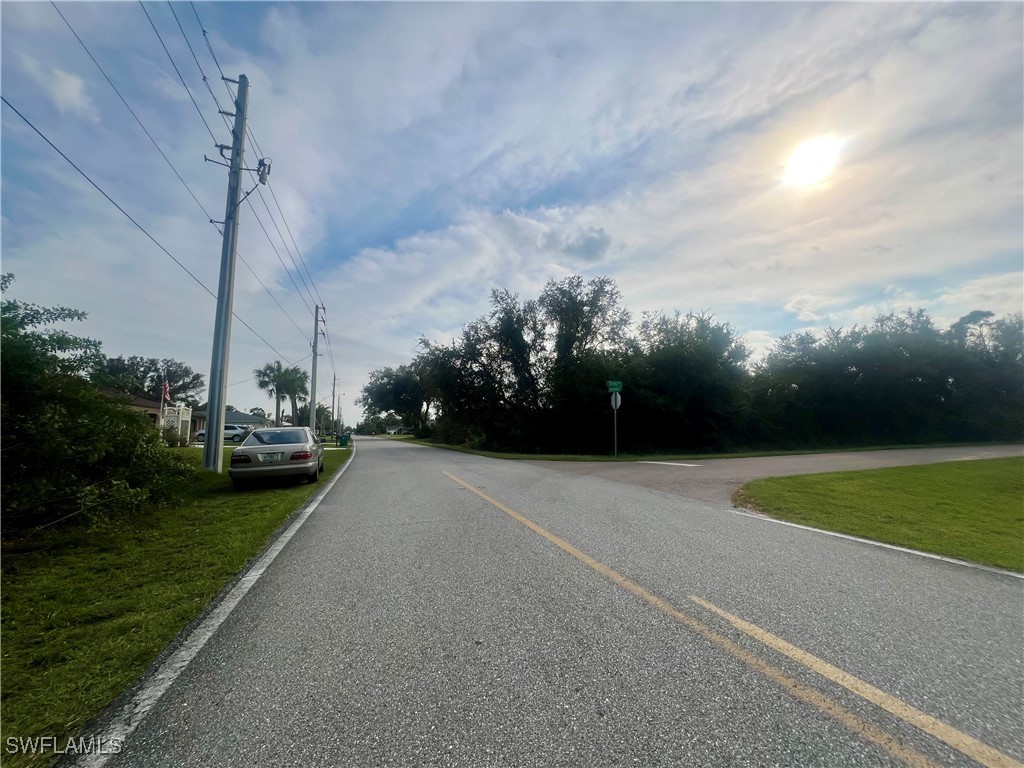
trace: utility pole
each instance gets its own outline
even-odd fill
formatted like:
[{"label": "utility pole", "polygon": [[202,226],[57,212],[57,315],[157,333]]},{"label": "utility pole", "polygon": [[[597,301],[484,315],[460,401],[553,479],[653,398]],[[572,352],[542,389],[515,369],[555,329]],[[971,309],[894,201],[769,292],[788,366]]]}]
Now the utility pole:
[{"label": "utility pole", "polygon": [[229,181],[223,235],[222,252],[208,397],[206,439],[204,447],[204,468],[220,473],[223,467],[222,437],[225,420],[226,388],[233,304],[234,275],[239,221],[238,210],[240,201],[247,105],[248,79],[244,74],[239,76],[235,108],[229,171]]},{"label": "utility pole", "polygon": [[320,311],[325,308],[320,305],[316,305],[315,310],[315,319],[313,345],[312,368],[311,379],[309,421],[308,426],[315,431],[316,394],[317,376],[318,348],[318,340],[320,333],[319,327],[320,321]]},{"label": "utility pole", "polygon": [[336,375],[334,375],[332,381],[332,407],[331,411],[332,419],[332,430],[336,433],[338,427],[335,408],[336,406]]}]

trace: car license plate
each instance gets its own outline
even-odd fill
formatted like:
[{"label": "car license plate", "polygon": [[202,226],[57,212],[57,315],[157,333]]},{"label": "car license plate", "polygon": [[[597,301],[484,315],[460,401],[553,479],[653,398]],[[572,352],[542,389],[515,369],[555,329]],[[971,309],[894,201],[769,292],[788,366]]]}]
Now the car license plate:
[{"label": "car license plate", "polygon": [[278,461],[282,458],[282,453],[277,452],[275,453],[265,453],[259,454],[259,462],[269,462]]}]

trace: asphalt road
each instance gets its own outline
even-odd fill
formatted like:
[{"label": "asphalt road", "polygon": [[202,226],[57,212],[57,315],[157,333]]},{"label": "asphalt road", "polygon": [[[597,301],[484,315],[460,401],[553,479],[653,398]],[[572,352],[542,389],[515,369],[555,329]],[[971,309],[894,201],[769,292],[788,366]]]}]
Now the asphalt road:
[{"label": "asphalt road", "polygon": [[[1024,582],[1014,578],[732,514],[727,505],[541,463],[501,461],[381,440],[360,439],[354,464],[136,730],[112,766],[146,766],[841,766],[1014,764],[1024,759]],[[715,608],[748,622],[740,628]]]},{"label": "asphalt road", "polygon": [[954,461],[1021,456],[1024,451],[1020,445],[985,445],[932,448],[865,451],[747,458],[615,463],[609,462],[534,462],[551,469],[576,474],[583,474],[720,504],[729,504],[732,493],[745,482],[765,477],[870,469]]}]

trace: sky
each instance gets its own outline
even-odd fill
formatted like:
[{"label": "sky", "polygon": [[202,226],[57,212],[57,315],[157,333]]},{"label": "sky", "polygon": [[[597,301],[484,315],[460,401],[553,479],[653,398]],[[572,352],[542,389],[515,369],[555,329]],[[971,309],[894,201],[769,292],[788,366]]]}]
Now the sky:
[{"label": "sky", "polygon": [[181,263],[191,277],[5,105],[2,109],[0,262],[17,277],[8,297],[88,312],[75,331],[101,341],[106,354],[178,359],[209,378],[222,239],[208,218],[224,219],[228,169],[203,160],[231,139],[215,105],[234,111],[209,48],[227,77],[248,76],[250,140],[244,149],[247,168],[263,156],[273,160],[269,181],[242,204],[234,305],[232,333],[226,402],[242,410],[273,405],[252,379],[254,369],[274,360],[310,367],[314,304],[324,303],[326,337],[321,336],[317,398],[330,407],[334,378],[343,419],[351,425],[362,415],[354,401],[372,370],[410,361],[422,336],[444,342],[486,311],[492,288],[535,299],[547,281],[575,274],[614,277],[635,320],[646,310],[706,311],[731,324],[757,356],[782,334],[868,323],[878,314],[924,307],[943,328],[971,310],[1018,313],[1024,300],[1024,10],[1020,3],[219,3],[58,2],[66,19],[166,156],[172,170],[50,2],[3,2],[0,8],[2,95]]}]

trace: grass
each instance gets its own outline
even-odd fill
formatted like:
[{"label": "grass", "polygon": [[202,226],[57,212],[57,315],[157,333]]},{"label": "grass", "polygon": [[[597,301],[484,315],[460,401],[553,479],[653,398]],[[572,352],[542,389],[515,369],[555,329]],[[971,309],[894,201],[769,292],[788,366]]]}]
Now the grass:
[{"label": "grass", "polygon": [[[133,683],[168,644],[266,544],[276,530],[324,484],[273,485],[242,492],[233,491],[227,474],[204,474],[181,507],[142,513],[113,525],[86,525],[41,531],[36,536],[4,544],[1,640],[3,691],[0,713],[3,745],[8,737],[52,736],[61,745]],[[51,765],[54,755],[5,755],[2,765],[14,767]],[[325,479],[337,471],[351,453],[351,448],[325,452]],[[195,452],[196,465],[201,465],[201,453]]]},{"label": "grass", "polygon": [[717,452],[661,453],[629,454],[621,453],[616,457],[606,454],[552,454],[503,452],[477,449],[466,446],[449,444],[407,436],[381,436],[390,439],[401,439],[426,446],[487,457],[512,460],[556,461],[579,462],[633,462],[643,460],[680,461],[719,458],[754,458],[758,457],[858,452],[963,446],[963,443],[947,443],[846,447],[809,448],[803,449]]},{"label": "grass", "polygon": [[761,479],[747,483],[734,495],[733,502],[779,519],[1024,573],[1024,458],[1007,458],[909,467]]}]

